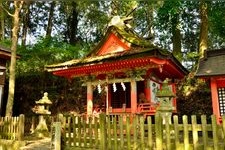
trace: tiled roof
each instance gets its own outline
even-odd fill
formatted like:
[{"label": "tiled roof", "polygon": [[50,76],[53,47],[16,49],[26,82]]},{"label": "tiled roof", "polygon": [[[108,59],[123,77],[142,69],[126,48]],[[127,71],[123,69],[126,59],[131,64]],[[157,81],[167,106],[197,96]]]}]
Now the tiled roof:
[{"label": "tiled roof", "polygon": [[205,53],[204,58],[200,59],[199,65],[197,70],[196,75],[198,77],[217,76],[224,76],[225,74],[225,49],[218,49],[214,50],[209,50],[205,51]]}]

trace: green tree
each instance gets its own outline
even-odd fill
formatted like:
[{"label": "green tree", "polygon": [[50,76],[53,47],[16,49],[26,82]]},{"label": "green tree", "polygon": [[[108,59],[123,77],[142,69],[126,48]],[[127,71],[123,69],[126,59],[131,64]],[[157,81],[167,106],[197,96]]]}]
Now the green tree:
[{"label": "green tree", "polygon": [[181,49],[182,49],[181,45],[182,41],[181,30],[181,25],[180,21],[181,19],[182,8],[181,10],[182,5],[181,1],[177,0],[173,1],[165,1],[162,7],[159,9],[158,14],[159,19],[158,20],[158,25],[162,26],[161,27],[161,29],[168,29],[168,31],[171,37],[172,49],[172,53],[179,58],[181,58],[182,54]]},{"label": "green tree", "polygon": [[5,36],[5,28],[4,30],[5,22],[5,15],[4,11],[2,7],[2,2],[0,2],[1,7],[0,8],[0,40],[4,40]]},{"label": "green tree", "polygon": [[[5,9],[7,11],[8,15],[12,16],[13,20],[12,37],[11,54],[11,58],[9,72],[9,83],[8,96],[6,110],[6,116],[12,116],[13,111],[12,113],[14,98],[15,87],[15,83],[16,65],[16,59],[17,53],[16,53],[18,41],[18,35],[20,24],[20,11],[22,7],[24,2],[22,1],[14,1],[14,13],[12,14],[10,13]],[[2,8],[4,8],[3,6]]]},{"label": "green tree", "polygon": [[204,1],[206,0],[201,0],[200,3],[200,17],[201,21],[200,26],[200,31],[199,46],[199,54],[200,58],[204,57],[204,52],[208,47],[208,4]]},{"label": "green tree", "polygon": [[22,31],[21,35],[22,34],[21,36],[22,40],[21,38],[22,43],[21,41],[22,46],[26,46],[26,45],[28,30],[30,22],[30,8],[31,2],[27,1],[24,5],[23,12],[24,10],[22,17],[22,22],[21,20],[22,26]]}]

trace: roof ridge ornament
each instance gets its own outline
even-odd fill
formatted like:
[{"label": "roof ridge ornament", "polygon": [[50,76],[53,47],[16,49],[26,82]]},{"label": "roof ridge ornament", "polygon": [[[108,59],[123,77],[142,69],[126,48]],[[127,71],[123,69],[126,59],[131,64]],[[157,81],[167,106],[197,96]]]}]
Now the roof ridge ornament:
[{"label": "roof ridge ornament", "polygon": [[121,17],[117,15],[113,16],[111,20],[110,21],[108,26],[111,27],[109,26],[124,27],[132,28],[132,26],[127,22],[133,19],[132,15],[131,17],[130,15],[136,10],[137,6],[138,5],[135,5],[130,12],[128,12],[126,16],[122,17]]},{"label": "roof ridge ornament", "polygon": [[131,25],[126,22],[133,19],[134,18],[130,16],[129,18],[129,16],[121,18],[120,16],[113,16],[109,23],[109,26],[123,27],[127,26],[125,27],[131,28]]}]

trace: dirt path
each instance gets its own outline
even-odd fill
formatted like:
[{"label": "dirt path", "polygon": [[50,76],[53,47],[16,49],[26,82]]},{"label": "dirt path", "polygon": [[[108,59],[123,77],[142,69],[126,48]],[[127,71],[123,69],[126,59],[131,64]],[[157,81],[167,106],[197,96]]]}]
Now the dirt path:
[{"label": "dirt path", "polygon": [[50,138],[42,138],[44,139],[39,139],[27,140],[26,144],[25,146],[20,148],[20,150],[50,150]]}]

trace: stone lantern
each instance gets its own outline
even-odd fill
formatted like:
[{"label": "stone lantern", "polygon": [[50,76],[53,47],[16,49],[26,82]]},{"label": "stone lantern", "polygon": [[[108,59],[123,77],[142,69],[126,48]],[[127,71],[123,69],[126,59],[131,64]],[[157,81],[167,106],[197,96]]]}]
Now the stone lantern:
[{"label": "stone lantern", "polygon": [[49,111],[49,107],[52,103],[48,98],[48,94],[49,93],[45,92],[43,98],[35,102],[36,104],[37,105],[33,108],[33,112],[37,114],[38,116],[39,114],[39,122],[35,130],[34,129],[34,133],[38,135],[38,137],[48,136],[49,133],[48,130],[45,118],[45,116],[49,115],[52,113]]},{"label": "stone lantern", "polygon": [[[167,79],[163,82],[161,90],[157,91],[156,96],[159,100],[159,104],[160,104],[158,108],[157,109],[157,113],[161,116],[163,120],[163,124],[165,124],[165,118],[166,116],[170,116],[170,119],[172,115],[172,110],[173,112],[174,108],[172,104],[172,98],[176,97],[175,96],[175,95],[170,88],[168,84],[168,79]],[[171,119],[170,120],[169,124],[170,122],[171,124]]]}]

